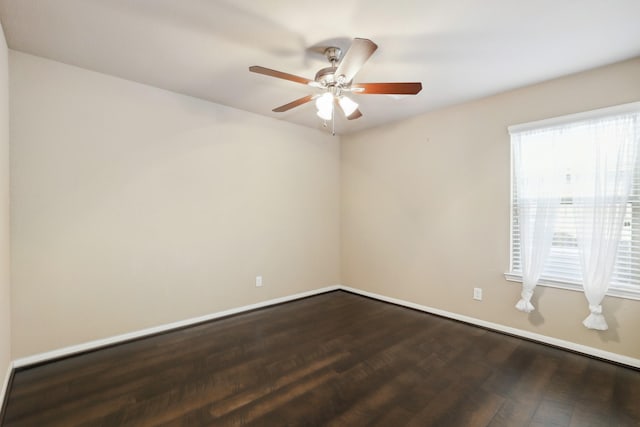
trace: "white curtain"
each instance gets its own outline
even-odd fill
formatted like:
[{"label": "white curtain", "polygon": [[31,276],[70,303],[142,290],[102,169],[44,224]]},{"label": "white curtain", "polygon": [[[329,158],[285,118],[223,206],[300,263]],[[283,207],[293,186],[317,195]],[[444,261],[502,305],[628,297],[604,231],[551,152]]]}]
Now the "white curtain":
[{"label": "white curtain", "polygon": [[630,114],[611,118],[601,118],[581,123],[570,128],[568,132],[573,140],[579,145],[579,151],[573,157],[571,163],[571,172],[574,214],[576,221],[576,235],[585,294],[589,304],[590,315],[582,322],[588,329],[607,330],[608,326],[602,312],[601,303],[608,289],[614,273],[614,269],[629,197],[633,181],[639,133],[637,115]]},{"label": "white curtain", "polygon": [[512,135],[513,164],[516,180],[515,196],[517,220],[520,232],[520,258],[523,282],[521,298],[516,305],[517,310],[528,313],[535,309],[531,301],[534,290],[541,275],[552,244],[555,223],[561,200],[561,190],[566,174],[556,161],[557,156],[549,157],[548,153],[555,153],[556,141],[562,131],[554,129],[545,129],[520,132]]}]

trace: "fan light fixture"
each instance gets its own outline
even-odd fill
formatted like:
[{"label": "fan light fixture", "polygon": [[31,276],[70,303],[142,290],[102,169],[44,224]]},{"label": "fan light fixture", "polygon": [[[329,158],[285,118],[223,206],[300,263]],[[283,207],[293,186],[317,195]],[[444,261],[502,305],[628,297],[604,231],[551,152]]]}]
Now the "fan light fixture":
[{"label": "fan light fixture", "polygon": [[335,97],[331,92],[326,92],[316,99],[317,115],[324,120],[328,121],[333,119],[332,118],[335,102],[337,100],[339,105],[347,117],[351,116],[358,108],[359,105],[351,99],[342,95]]},{"label": "fan light fixture", "polygon": [[329,92],[327,92],[322,95],[316,99],[317,115],[324,120],[331,120],[333,112],[334,104],[334,96]]},{"label": "fan light fixture", "polygon": [[358,108],[359,107],[358,103],[357,103],[351,99],[345,96],[340,96],[338,99],[339,104],[342,109],[347,117],[351,116]]}]

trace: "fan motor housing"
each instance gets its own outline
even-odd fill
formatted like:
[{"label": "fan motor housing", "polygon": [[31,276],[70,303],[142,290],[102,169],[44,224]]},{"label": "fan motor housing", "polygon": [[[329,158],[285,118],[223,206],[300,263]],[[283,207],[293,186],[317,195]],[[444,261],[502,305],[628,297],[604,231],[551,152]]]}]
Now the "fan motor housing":
[{"label": "fan motor housing", "polygon": [[323,84],[323,86],[333,86],[337,83],[335,73],[338,67],[327,67],[320,70],[316,73],[315,80],[316,81]]}]

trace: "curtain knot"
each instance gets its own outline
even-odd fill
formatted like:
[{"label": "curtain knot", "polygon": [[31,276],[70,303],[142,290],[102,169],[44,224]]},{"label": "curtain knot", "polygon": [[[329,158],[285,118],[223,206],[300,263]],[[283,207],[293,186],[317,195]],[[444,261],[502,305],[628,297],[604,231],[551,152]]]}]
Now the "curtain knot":
[{"label": "curtain knot", "polygon": [[523,287],[521,294],[521,298],[515,306],[517,310],[527,313],[530,313],[536,309],[530,301],[534,291]]},{"label": "curtain knot", "polygon": [[589,305],[590,313],[588,317],[583,321],[583,325],[589,329],[602,330],[608,330],[608,325],[602,313],[602,305]]},{"label": "curtain knot", "polygon": [[600,305],[589,305],[590,312],[595,315],[601,315],[602,313],[602,306]]}]

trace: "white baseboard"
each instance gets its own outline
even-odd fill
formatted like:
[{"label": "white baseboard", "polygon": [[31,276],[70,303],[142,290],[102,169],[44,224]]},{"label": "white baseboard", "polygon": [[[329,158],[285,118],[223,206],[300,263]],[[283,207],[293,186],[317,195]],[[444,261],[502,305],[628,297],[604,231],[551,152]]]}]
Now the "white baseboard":
[{"label": "white baseboard", "polygon": [[637,368],[640,368],[640,359],[630,357],[575,343],[507,326],[495,323],[426,306],[358,289],[340,285],[340,289],[360,295],[406,307],[475,325],[516,336],[562,348],[629,366]]},{"label": "white baseboard", "polygon": [[[9,383],[10,379],[13,369],[13,362],[9,362],[6,375],[5,376],[2,386],[0,390],[0,412],[1,410],[3,405],[5,401],[5,396],[7,396]],[[2,419],[0,419],[1,423]]]},{"label": "white baseboard", "polygon": [[315,295],[340,289],[340,285],[335,285],[278,298],[240,307],[230,309],[206,315],[183,320],[119,335],[62,348],[30,356],[17,359],[13,361],[13,368],[22,368],[31,365],[83,352],[89,351],[143,337],[169,331],[175,329],[200,323],[231,315],[290,301]]},{"label": "white baseboard", "polygon": [[483,320],[386,296],[342,285],[335,285],[314,290],[278,298],[171,323],[102,339],[92,341],[14,360],[10,366],[1,393],[5,392],[11,370],[83,352],[88,351],[171,330],[231,315],[311,296],[336,290],[343,290],[382,301],[387,302],[475,325],[516,336],[570,350],[640,369],[640,359],[630,357],[575,343]]}]

